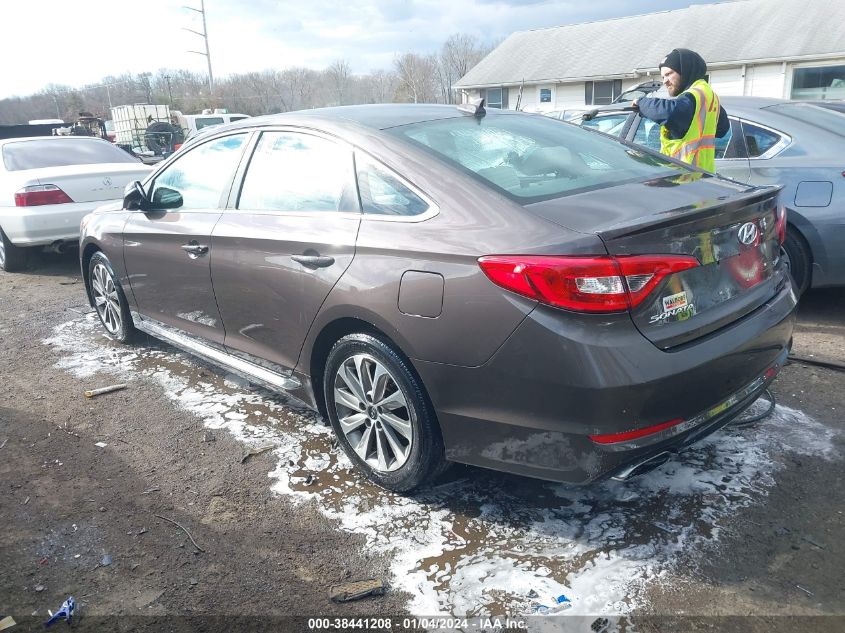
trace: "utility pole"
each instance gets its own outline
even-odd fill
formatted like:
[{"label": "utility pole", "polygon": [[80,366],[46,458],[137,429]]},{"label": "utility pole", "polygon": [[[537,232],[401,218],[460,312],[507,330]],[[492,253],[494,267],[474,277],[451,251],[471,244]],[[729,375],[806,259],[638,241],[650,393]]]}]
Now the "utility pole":
[{"label": "utility pole", "polygon": [[169,105],[172,109],[173,105],[173,100],[172,95],[171,84],[170,79],[171,79],[170,75],[164,75],[164,79],[166,80],[168,89],[169,99]]},{"label": "utility pole", "polygon": [[204,0],[200,0],[201,8],[199,9],[183,5],[183,8],[202,14],[203,30],[204,31],[200,32],[183,27],[182,29],[203,37],[205,46],[205,52],[189,50],[189,52],[207,56],[209,87],[210,95],[213,99],[214,84],[207,30],[206,15],[204,7]]}]

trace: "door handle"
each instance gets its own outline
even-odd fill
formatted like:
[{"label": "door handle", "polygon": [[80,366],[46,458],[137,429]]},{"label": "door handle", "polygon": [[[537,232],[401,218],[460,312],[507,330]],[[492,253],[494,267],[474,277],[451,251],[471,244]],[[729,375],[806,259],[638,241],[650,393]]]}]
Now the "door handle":
[{"label": "door handle", "polygon": [[296,262],[301,264],[307,268],[312,268],[312,269],[328,267],[335,263],[335,259],[329,256],[309,255],[292,255],[291,259]]},{"label": "door handle", "polygon": [[195,241],[191,241],[190,243],[181,245],[181,249],[188,253],[192,258],[207,254],[210,248],[206,245],[201,245]]}]

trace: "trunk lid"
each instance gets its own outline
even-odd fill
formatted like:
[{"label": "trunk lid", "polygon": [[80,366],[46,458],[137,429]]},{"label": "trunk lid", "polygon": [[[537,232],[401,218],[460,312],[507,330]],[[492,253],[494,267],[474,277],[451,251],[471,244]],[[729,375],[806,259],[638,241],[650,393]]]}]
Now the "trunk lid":
[{"label": "trunk lid", "polygon": [[786,279],[781,259],[777,228],[777,198],[780,187],[754,188],[698,173],[688,173],[644,182],[627,184],[532,205],[528,208],[545,218],[572,229],[596,234],[603,240],[609,254],[618,256],[671,254],[693,256],[700,262],[698,267],[670,274],[631,313],[632,320],[642,334],[660,348],[667,349],[698,339],[747,315],[771,299]]},{"label": "trunk lid", "polygon": [[11,172],[21,177],[20,188],[30,185],[41,185],[50,184],[58,186],[76,203],[103,201],[122,198],[124,189],[128,183],[145,178],[152,169],[140,163],[99,163],[94,164],[59,166]]}]

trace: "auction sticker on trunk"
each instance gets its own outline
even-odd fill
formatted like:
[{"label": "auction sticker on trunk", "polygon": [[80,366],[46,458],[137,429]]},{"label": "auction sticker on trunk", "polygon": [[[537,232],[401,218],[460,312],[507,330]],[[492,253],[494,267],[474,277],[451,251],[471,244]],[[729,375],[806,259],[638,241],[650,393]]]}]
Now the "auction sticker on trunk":
[{"label": "auction sticker on trunk", "polygon": [[687,296],[687,292],[684,291],[662,298],[663,309],[665,312],[688,306]]}]

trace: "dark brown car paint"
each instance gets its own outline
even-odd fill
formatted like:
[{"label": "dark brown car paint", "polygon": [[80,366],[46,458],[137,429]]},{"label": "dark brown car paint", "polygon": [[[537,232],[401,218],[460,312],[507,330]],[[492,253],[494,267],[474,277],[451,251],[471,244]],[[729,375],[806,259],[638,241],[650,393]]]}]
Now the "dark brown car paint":
[{"label": "dark brown car paint", "polygon": [[[124,257],[126,269],[130,274],[130,285],[137,304],[142,313],[165,324],[220,345],[224,343],[225,332],[216,301],[210,273],[211,245],[211,232],[221,215],[219,210],[179,210],[136,212],[129,217],[124,228]],[[192,256],[180,247],[193,242],[210,247],[206,255]]]},{"label": "dark brown car paint", "polygon": [[[770,299],[742,318],[712,334],[672,352],[662,351],[640,334],[629,314],[583,315],[547,307],[494,286],[479,269],[476,257],[491,254],[605,254],[605,245],[589,225],[601,211],[571,204],[573,197],[560,200],[583,224],[564,229],[559,218],[523,209],[470,178],[447,169],[422,152],[369,127],[318,115],[289,115],[227,126],[230,130],[249,126],[317,128],[335,135],[394,169],[436,204],[438,214],[423,221],[388,221],[375,216],[362,216],[351,263],[329,291],[333,278],[320,279],[311,269],[297,272],[287,264],[261,272],[268,259],[295,251],[294,245],[268,244],[268,233],[279,220],[266,218],[246,230],[246,242],[239,242],[237,211],[228,210],[209,255],[216,291],[222,296],[226,314],[244,327],[267,322],[273,326],[232,335],[244,352],[283,365],[291,363],[288,349],[276,349],[276,345],[296,347],[298,334],[277,332],[273,315],[249,305],[242,314],[235,305],[254,304],[257,297],[276,296],[276,307],[285,303],[282,290],[310,284],[309,309],[293,317],[295,326],[307,328],[294,373],[302,385],[291,393],[316,407],[311,375],[320,335],[338,323],[356,319],[381,332],[411,359],[437,411],[449,459],[559,481],[586,482],[615,471],[626,464],[694,439],[728,422],[752,396],[701,427],[673,437],[656,436],[645,446],[628,450],[598,447],[585,434],[616,432],[677,417],[693,417],[785,358],[791,335],[796,299],[781,266],[773,277]],[[83,238],[83,264],[91,244],[106,251],[126,288],[143,283],[145,272],[122,267],[122,220],[134,214],[120,211],[92,215]],[[623,225],[634,209],[682,208],[702,200],[701,183],[690,182],[674,187],[664,202],[667,189],[636,187],[614,202],[622,212],[604,226]],[[442,311],[438,317],[413,316],[398,309],[400,283],[406,270],[443,275]],[[728,199],[748,189],[732,183],[710,178],[704,185]],[[313,235],[297,242],[295,246],[328,248]],[[326,297],[309,327],[305,323],[322,295]],[[285,286],[274,286],[272,272],[286,277]],[[133,307],[150,317],[150,311],[130,297]],[[246,252],[237,246],[251,244]]]}]

